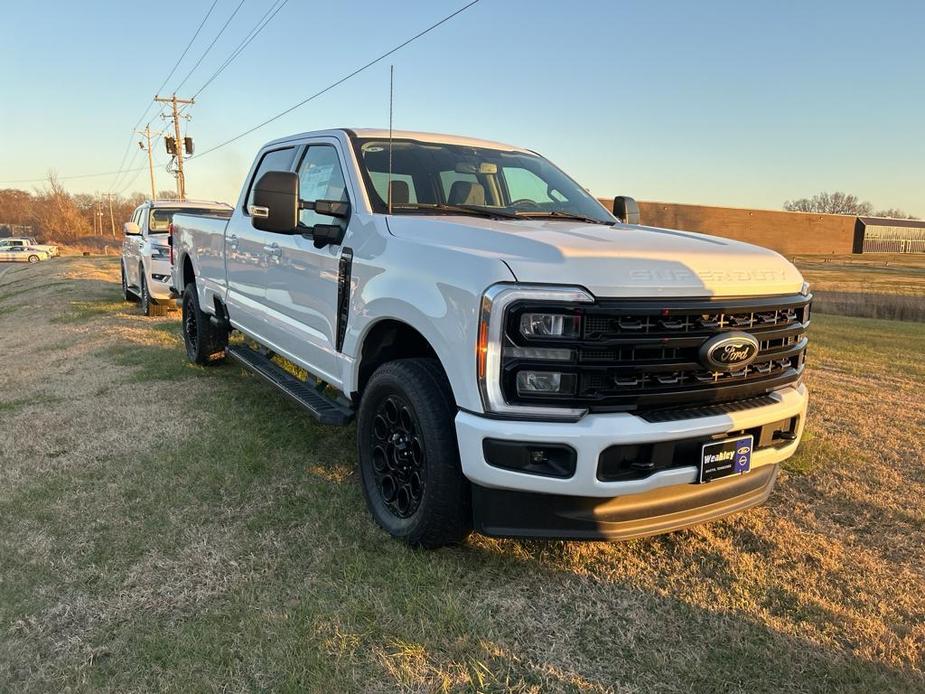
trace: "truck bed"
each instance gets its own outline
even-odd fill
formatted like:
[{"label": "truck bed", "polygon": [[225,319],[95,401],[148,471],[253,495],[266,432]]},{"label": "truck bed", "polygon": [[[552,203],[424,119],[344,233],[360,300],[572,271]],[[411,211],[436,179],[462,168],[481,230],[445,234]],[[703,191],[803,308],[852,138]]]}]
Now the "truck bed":
[{"label": "truck bed", "polygon": [[225,231],[233,210],[228,209],[205,213],[178,213],[174,215],[172,240],[175,262],[172,269],[174,288],[178,294],[182,294],[184,287],[184,261],[187,257],[194,265],[195,275],[203,285],[223,296],[226,288],[225,263]]}]

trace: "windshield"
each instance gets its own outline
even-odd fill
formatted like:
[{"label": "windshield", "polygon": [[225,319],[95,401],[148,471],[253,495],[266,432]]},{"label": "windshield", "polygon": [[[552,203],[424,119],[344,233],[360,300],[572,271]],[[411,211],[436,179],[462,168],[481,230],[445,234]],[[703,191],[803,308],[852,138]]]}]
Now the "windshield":
[{"label": "windshield", "polygon": [[150,212],[148,229],[148,233],[168,233],[170,224],[173,220],[173,216],[177,213],[198,215],[207,214],[216,214],[216,209],[182,207],[184,208],[152,208]]},{"label": "windshield", "polygon": [[[437,213],[490,215],[507,218],[576,218],[595,223],[613,224],[617,221],[587,192],[547,160],[535,154],[468,146],[395,139],[392,143],[391,188],[393,214]],[[389,182],[389,141],[377,139],[357,139],[356,148],[362,172],[374,212],[388,212]]]}]

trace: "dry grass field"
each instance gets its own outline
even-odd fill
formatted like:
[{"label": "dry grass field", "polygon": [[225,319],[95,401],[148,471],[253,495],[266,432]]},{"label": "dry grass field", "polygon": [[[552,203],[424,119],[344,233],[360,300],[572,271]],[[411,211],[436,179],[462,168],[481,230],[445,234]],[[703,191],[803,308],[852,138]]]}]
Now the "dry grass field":
[{"label": "dry grass field", "polygon": [[925,322],[925,256],[912,254],[868,254],[844,256],[804,256],[793,259],[806,279],[811,283],[816,299],[813,307],[818,311],[833,314]]},{"label": "dry grass field", "polygon": [[666,536],[617,544],[493,540],[475,536],[462,546],[428,553],[411,551],[385,537],[368,518],[355,476],[354,430],[319,427],[256,379],[231,364],[203,370],[186,364],[175,316],[147,320],[119,299],[117,259],[71,257],[31,266],[0,267],[0,552],[0,691],[276,691],[925,692],[925,325],[816,314],[811,333],[809,384],[813,395],[807,438],[766,505],[723,521]]}]

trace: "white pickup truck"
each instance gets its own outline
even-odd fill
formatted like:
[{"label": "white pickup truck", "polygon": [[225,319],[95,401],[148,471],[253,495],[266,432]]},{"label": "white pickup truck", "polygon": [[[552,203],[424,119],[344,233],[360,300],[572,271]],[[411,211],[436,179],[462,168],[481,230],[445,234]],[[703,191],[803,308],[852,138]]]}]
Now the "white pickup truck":
[{"label": "white pickup truck", "polygon": [[[461,137],[408,132],[339,129],[301,134],[270,142],[259,151],[229,221],[181,213],[174,215],[174,284],[183,295],[183,332],[189,359],[204,365],[229,356],[262,376],[325,423],[345,424],[357,413],[359,477],[371,513],[384,530],[414,546],[434,547],[458,541],[472,529],[489,535],[594,539],[635,537],[673,530],[753,506],[769,497],[781,463],[795,452],[804,425],[808,393],[802,381],[811,296],[799,272],[776,252],[724,238],[639,226],[637,205],[628,197],[615,200],[616,217],[543,156],[518,147]],[[277,355],[310,373],[308,382],[279,367]],[[260,349],[227,341],[231,330],[241,332]]]}]

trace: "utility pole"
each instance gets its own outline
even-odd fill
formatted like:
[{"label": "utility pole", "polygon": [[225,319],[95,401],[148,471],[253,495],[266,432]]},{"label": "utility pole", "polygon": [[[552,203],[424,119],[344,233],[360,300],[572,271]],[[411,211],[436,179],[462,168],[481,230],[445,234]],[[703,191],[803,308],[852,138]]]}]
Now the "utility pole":
[{"label": "utility pole", "polygon": [[109,203],[109,210],[111,225],[111,232],[114,239],[116,235],[115,229],[113,212],[112,199],[113,193],[108,193]]},{"label": "utility pole", "polygon": [[162,97],[156,96],[154,101],[171,104],[172,110],[172,118],[174,127],[176,151],[177,171],[177,188],[179,201],[185,200],[185,181],[183,167],[184,149],[183,151],[184,143],[180,133],[179,115],[177,105],[180,104],[195,104],[194,99],[178,99],[175,94],[170,97]]},{"label": "utility pole", "polygon": [[136,131],[136,132],[145,136],[146,138],[146,145],[139,143],[142,149],[145,149],[147,153],[149,166],[149,172],[151,191],[151,199],[156,201],[156,186],[153,162],[153,153],[151,143],[151,135],[150,126],[146,125],[144,131]]}]

